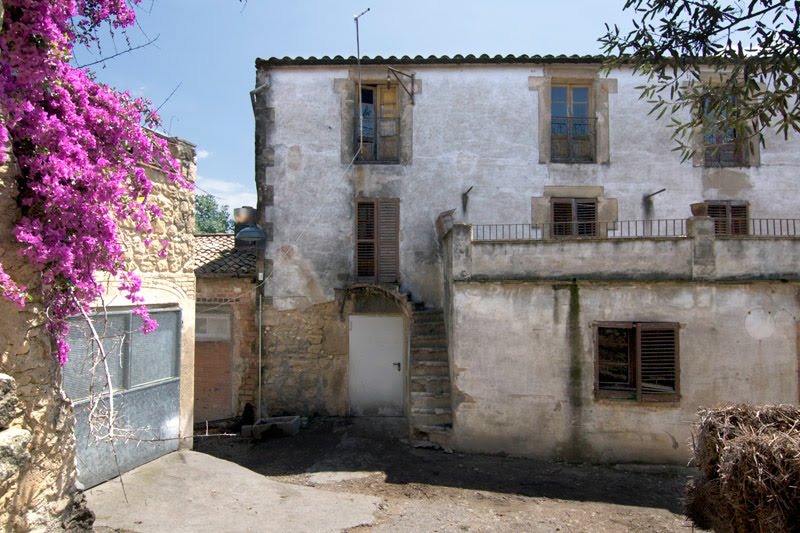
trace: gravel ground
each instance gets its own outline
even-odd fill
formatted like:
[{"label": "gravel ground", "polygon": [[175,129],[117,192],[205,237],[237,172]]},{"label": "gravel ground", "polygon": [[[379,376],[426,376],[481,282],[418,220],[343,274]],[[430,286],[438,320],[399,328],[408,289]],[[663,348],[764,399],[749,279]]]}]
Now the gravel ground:
[{"label": "gravel ground", "polygon": [[253,441],[236,437],[197,438],[195,450],[234,462],[248,469],[282,482],[315,487],[330,491],[378,496],[382,501],[374,522],[357,527],[349,531],[460,532],[468,531],[593,532],[643,531],[652,532],[692,531],[691,525],[683,516],[682,494],[685,484],[695,471],[689,468],[648,466],[577,465],[518,458],[464,454],[413,448],[400,439],[383,436],[348,419],[316,419],[297,436]]}]

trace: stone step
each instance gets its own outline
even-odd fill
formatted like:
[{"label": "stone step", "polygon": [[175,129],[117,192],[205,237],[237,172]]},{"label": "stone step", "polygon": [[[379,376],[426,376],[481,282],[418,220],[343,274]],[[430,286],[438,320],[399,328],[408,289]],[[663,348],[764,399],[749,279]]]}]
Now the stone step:
[{"label": "stone step", "polygon": [[448,434],[452,433],[452,425],[416,425],[412,428],[418,432],[428,434]]},{"label": "stone step", "polygon": [[450,408],[451,404],[451,397],[449,393],[415,392],[411,392],[411,408]]},{"label": "stone step", "polygon": [[412,335],[433,335],[446,336],[446,330],[444,322],[424,322],[420,323],[414,323],[412,326]]},{"label": "stone step", "polygon": [[444,323],[444,313],[440,308],[435,310],[415,310],[413,313],[412,319],[414,323],[440,322]]},{"label": "stone step", "polygon": [[414,376],[410,377],[410,391],[412,394],[416,392],[441,393],[450,393],[450,381],[449,376],[428,376]]},{"label": "stone step", "polygon": [[411,351],[411,357],[412,365],[414,361],[448,361],[448,357],[447,350],[440,347],[424,347],[420,348],[413,348]]},{"label": "stone step", "polygon": [[411,367],[411,376],[449,376],[449,364],[445,361],[424,361],[416,360]]},{"label": "stone step", "polygon": [[412,408],[411,421],[413,427],[422,426],[444,426],[452,424],[452,414],[449,408],[425,409],[418,409]]},{"label": "stone step", "polygon": [[434,347],[442,348],[446,349],[447,343],[446,337],[441,335],[411,335],[411,348]]}]

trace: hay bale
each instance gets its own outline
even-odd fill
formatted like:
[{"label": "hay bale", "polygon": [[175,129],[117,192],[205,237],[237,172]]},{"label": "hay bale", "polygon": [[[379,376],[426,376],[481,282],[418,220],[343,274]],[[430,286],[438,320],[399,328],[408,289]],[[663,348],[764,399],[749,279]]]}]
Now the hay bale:
[{"label": "hay bale", "polygon": [[687,487],[686,516],[698,527],[722,532],[755,531],[800,531],[800,408],[784,405],[758,407],[740,404],[711,409],[701,409],[698,413],[699,420],[693,433],[695,459],[702,475]]}]

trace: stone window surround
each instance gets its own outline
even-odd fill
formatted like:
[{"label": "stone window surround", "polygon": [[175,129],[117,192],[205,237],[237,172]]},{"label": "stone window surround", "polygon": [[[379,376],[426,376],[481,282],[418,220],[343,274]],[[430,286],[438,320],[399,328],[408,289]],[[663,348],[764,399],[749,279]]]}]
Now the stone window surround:
[{"label": "stone window surround", "polygon": [[[600,67],[595,65],[545,65],[543,76],[532,76],[528,78],[529,90],[538,92],[538,112],[539,164],[606,164],[610,163],[609,142],[609,112],[608,95],[617,93],[617,80],[612,78],[600,78]],[[591,89],[590,94],[596,126],[595,162],[591,163],[551,163],[551,89],[553,85],[575,85],[577,84],[588,85]]]},{"label": "stone window surround", "polygon": [[604,223],[616,221],[618,216],[618,203],[616,198],[608,198],[604,196],[604,187],[600,186],[544,186],[542,196],[531,198],[532,224],[547,227],[552,221],[552,198],[561,198],[595,199],[597,203],[597,237],[602,237],[607,229]]},{"label": "stone window surround", "polygon": [[[349,78],[334,78],[334,91],[340,95],[341,138],[340,143],[340,159],[342,164],[349,164],[353,159],[356,150],[353,126],[356,119],[356,106],[359,75],[357,67],[349,69]],[[409,165],[412,159],[413,111],[414,106],[408,93],[400,87],[398,91],[398,98],[400,121],[400,133],[399,160],[395,162],[356,162],[360,165]],[[387,67],[379,67],[370,66],[361,68],[361,85],[387,85]],[[413,88],[414,97],[422,92],[422,85],[421,80],[415,78]],[[393,85],[398,83],[393,80]]]}]

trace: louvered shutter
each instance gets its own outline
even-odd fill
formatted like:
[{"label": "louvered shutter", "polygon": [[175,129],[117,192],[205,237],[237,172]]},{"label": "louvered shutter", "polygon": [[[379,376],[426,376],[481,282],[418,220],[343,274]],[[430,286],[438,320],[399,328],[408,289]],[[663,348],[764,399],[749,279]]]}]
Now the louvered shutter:
[{"label": "louvered shutter", "polygon": [[748,235],[748,206],[745,204],[730,204],[730,221],[731,235]]},{"label": "louvered shutter", "polygon": [[362,282],[370,282],[374,281],[376,274],[376,203],[374,199],[359,200],[357,204],[356,239],[356,280]]},{"label": "louvered shutter", "polygon": [[378,269],[377,282],[382,283],[396,283],[399,278],[399,201],[395,199],[378,199]]},{"label": "louvered shutter", "polygon": [[575,200],[576,224],[576,236],[596,236],[596,201],[592,199],[592,200]]},{"label": "louvered shutter", "polygon": [[399,278],[399,199],[359,199],[357,203],[356,228],[356,278],[357,282],[376,283],[396,283]]},{"label": "louvered shutter", "polygon": [[678,324],[664,324],[642,323],[637,325],[637,344],[639,351],[638,377],[641,400],[646,401],[673,401],[678,397],[679,381]]},{"label": "louvered shutter", "polygon": [[715,228],[715,235],[729,235],[728,216],[728,206],[723,203],[718,203],[708,202],[708,216],[714,220]]},{"label": "louvered shutter", "polygon": [[573,201],[570,199],[554,199],[551,206],[552,216],[552,237],[572,236],[572,225],[574,219],[573,214]]}]

